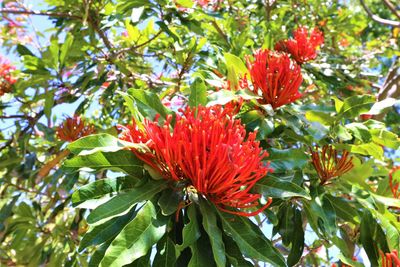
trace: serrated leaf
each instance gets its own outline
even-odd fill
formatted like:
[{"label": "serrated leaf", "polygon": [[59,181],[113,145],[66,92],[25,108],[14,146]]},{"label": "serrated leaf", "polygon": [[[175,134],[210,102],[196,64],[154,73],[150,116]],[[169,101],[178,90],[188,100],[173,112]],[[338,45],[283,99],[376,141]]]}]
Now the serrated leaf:
[{"label": "serrated leaf", "polygon": [[257,260],[270,263],[274,266],[286,266],[284,259],[279,251],[277,251],[272,242],[265,237],[259,228],[255,225],[247,218],[240,216],[234,216],[234,215],[218,211],[219,217],[221,218],[223,229],[226,233],[228,235],[233,238],[244,255],[245,256]]},{"label": "serrated leaf", "polygon": [[90,224],[93,224],[105,219],[110,219],[114,217],[123,215],[127,213],[133,206],[142,201],[148,200],[152,198],[155,194],[161,191],[166,187],[166,183],[163,181],[158,181],[150,180],[140,187],[136,187],[129,191],[120,194],[114,197],[107,202],[99,206],[91,212],[87,218],[87,222]]},{"label": "serrated leaf", "polygon": [[160,240],[165,233],[166,227],[166,220],[164,219],[157,218],[157,213],[152,201],[147,201],[145,205],[140,210],[132,221],[128,223],[111,243],[106,252],[99,266],[102,267],[119,267],[128,264],[141,257],[147,254],[151,247]]}]

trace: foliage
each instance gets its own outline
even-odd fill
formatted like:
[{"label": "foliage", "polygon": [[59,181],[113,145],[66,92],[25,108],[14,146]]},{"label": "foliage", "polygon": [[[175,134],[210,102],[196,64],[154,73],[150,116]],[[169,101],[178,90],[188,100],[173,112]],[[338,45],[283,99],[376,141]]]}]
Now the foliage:
[{"label": "foliage", "polygon": [[[0,92],[0,234],[0,264],[36,266],[250,266],[265,263],[274,266],[315,265],[361,266],[369,261],[374,266],[396,258],[400,247],[399,196],[400,171],[395,168],[399,153],[400,117],[396,98],[377,100],[375,96],[392,64],[398,64],[399,29],[370,20],[358,1],[310,1],[100,0],[45,0],[45,11],[31,10],[20,1],[0,1],[2,46],[14,63],[4,60]],[[205,163],[215,147],[220,148],[214,173],[224,178],[229,173],[232,183],[225,181],[205,192],[194,179],[205,176],[198,155],[202,155]],[[187,135],[187,144],[180,144],[180,152],[161,147],[168,138],[154,142],[159,134],[149,135],[149,128],[173,134],[178,125]],[[216,122],[223,121],[220,128],[212,124],[200,134],[193,131],[192,123],[204,109],[214,109],[220,116],[213,116]],[[32,16],[47,16],[51,28],[45,32],[31,28]],[[216,129],[226,129],[212,147],[206,147],[202,138],[190,139],[191,135],[212,137]],[[374,1],[366,1],[379,16],[395,20],[396,16]],[[198,171],[194,178],[182,168],[186,163]],[[246,163],[253,159],[248,175],[239,177]],[[307,49],[307,56],[285,54],[282,50],[301,52]],[[172,153],[180,153],[180,163],[168,160]],[[291,46],[272,53],[277,43]],[[136,134],[129,140],[122,129],[129,129]],[[248,201],[239,202],[236,197],[244,192]],[[223,180],[211,175],[203,183]],[[193,113],[192,118],[183,111],[188,105]],[[248,151],[240,155],[240,149],[257,153],[253,158]],[[195,152],[196,147],[204,148],[203,154]],[[240,132],[242,138],[234,138],[232,133]],[[357,257],[364,250],[368,258]],[[310,43],[313,34],[319,39]],[[268,153],[259,153],[258,146]],[[179,123],[186,118],[184,126]]]}]

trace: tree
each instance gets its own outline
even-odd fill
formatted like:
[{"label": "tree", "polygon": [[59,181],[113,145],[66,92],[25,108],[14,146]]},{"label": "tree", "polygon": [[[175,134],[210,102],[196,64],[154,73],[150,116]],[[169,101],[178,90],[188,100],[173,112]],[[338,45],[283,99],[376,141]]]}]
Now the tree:
[{"label": "tree", "polygon": [[[396,164],[399,158],[398,61],[399,8],[394,1],[309,1],[129,0],[45,0],[45,6],[28,6],[22,1],[2,1],[0,10],[3,56],[0,62],[0,171],[2,175],[0,189],[0,260],[4,265],[55,266],[252,266],[362,266],[369,263],[373,266],[399,266],[400,227],[399,168]],[[48,18],[49,30],[36,29],[33,18]]]}]

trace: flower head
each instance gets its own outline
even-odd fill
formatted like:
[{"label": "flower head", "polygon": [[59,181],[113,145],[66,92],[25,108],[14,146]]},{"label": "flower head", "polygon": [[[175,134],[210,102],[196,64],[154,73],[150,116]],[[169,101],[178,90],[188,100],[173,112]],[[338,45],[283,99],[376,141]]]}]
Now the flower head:
[{"label": "flower head", "polygon": [[398,251],[394,250],[390,253],[384,253],[383,251],[379,250],[379,253],[381,257],[381,265],[379,266],[386,267],[390,267],[394,266],[396,267],[400,267],[400,261],[398,253]]},{"label": "flower head", "polygon": [[247,64],[250,74],[253,86],[253,92],[256,94],[261,94],[263,98],[258,100],[262,104],[270,104],[274,109],[286,104],[293,102],[302,96],[301,95],[298,90],[302,82],[301,67],[291,60],[287,54],[274,52],[267,50],[259,50],[255,53],[253,63],[247,58]]},{"label": "flower head", "polygon": [[289,53],[298,64],[302,64],[309,61],[314,60],[317,56],[317,48],[324,43],[324,37],[322,32],[317,28],[312,29],[310,35],[306,27],[301,26],[294,31],[294,39],[284,40],[278,42],[275,46],[275,50]]},{"label": "flower head", "polygon": [[349,152],[345,150],[339,158],[337,150],[330,145],[324,145],[321,152],[318,151],[318,147],[317,145],[315,151],[311,150],[312,158],[312,163],[318,174],[321,180],[320,184],[323,185],[325,184],[332,178],[340,176],[347,172],[353,168],[352,157],[348,158]]},{"label": "flower head", "polygon": [[62,124],[59,125],[56,130],[58,138],[63,141],[72,142],[78,139],[91,134],[95,132],[94,126],[92,125],[85,125],[85,120],[76,115],[73,116],[75,117],[67,117]]},{"label": "flower head", "polygon": [[0,96],[4,95],[6,93],[11,92],[12,88],[12,85],[17,81],[15,77],[12,75],[12,71],[15,70],[15,66],[11,65],[9,61],[5,58],[1,56],[0,57]]},{"label": "flower head", "polygon": [[400,170],[400,166],[395,166],[397,167],[392,168],[390,172],[389,173],[389,186],[393,195],[394,198],[400,198],[400,191],[398,190],[399,188],[399,182],[393,182],[393,176],[395,172]]},{"label": "flower head", "polygon": [[258,206],[260,194],[250,193],[250,191],[257,181],[263,178],[270,169],[262,160],[268,155],[255,140],[256,133],[250,133],[246,140],[246,131],[240,121],[226,115],[220,106],[209,107],[187,108],[176,115],[174,128],[171,123],[172,116],[169,116],[163,124],[159,125],[158,118],[154,121],[145,120],[143,132],[137,126],[120,127],[123,129],[121,139],[132,142],[146,143],[151,152],[144,153],[134,150],[133,151],[139,158],[159,172],[164,178],[177,184],[185,184],[185,188],[194,188],[199,195],[203,195],[220,209],[228,212],[245,216],[254,216],[269,206],[270,202],[253,212],[247,213],[235,209],[244,209]]}]

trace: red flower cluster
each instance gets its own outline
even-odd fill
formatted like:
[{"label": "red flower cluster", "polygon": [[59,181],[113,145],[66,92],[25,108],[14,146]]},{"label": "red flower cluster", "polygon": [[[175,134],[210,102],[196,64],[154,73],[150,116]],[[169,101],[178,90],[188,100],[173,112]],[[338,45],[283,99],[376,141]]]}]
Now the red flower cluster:
[{"label": "red flower cluster", "polygon": [[75,117],[67,117],[62,124],[59,125],[56,130],[58,138],[63,141],[72,142],[78,139],[88,135],[92,134],[96,131],[95,130],[93,125],[85,125],[85,120],[76,115],[73,116]]},{"label": "red flower cluster", "polygon": [[1,56],[0,57],[0,96],[1,96],[12,91],[12,85],[17,81],[15,77],[14,78],[11,71],[15,70],[15,66],[12,66],[8,60]]},{"label": "red flower cluster", "polygon": [[396,250],[394,250],[390,253],[384,253],[380,250],[379,249],[379,253],[381,257],[381,266],[384,267],[400,267],[400,261],[398,253]]},{"label": "red flower cluster", "polygon": [[326,184],[329,179],[340,176],[347,172],[353,168],[352,157],[348,158],[350,152],[344,150],[340,158],[337,152],[331,145],[324,145],[322,148],[321,154],[318,150],[318,145],[315,151],[311,150],[312,158],[312,162],[321,180],[320,184],[322,185]]},{"label": "red flower cluster", "polygon": [[253,63],[247,58],[247,65],[250,73],[253,86],[252,91],[256,94],[260,94],[264,97],[258,101],[262,104],[270,104],[275,109],[283,105],[293,102],[302,96],[301,95],[298,90],[302,82],[301,67],[291,60],[287,54],[275,52],[267,50],[259,50],[255,53]]},{"label": "red flower cluster", "polygon": [[220,106],[189,108],[180,111],[183,115],[176,115],[174,128],[171,124],[172,116],[168,117],[161,127],[157,119],[153,121],[145,120],[143,132],[136,126],[118,126],[123,130],[120,138],[126,141],[147,144],[151,152],[144,153],[140,151],[132,150],[136,155],[147,164],[159,172],[166,180],[184,183],[186,188],[193,188],[212,202],[220,209],[227,212],[244,216],[252,216],[258,214],[269,206],[270,202],[253,212],[248,213],[236,210],[257,207],[259,203],[260,194],[250,193],[251,188],[271,170],[262,160],[269,155],[259,146],[259,142],[255,141],[256,133],[250,133],[245,141],[246,131],[240,121],[226,115]]},{"label": "red flower cluster", "polygon": [[284,40],[278,42],[275,46],[275,50],[289,53],[298,64],[302,64],[311,60],[315,59],[317,56],[317,47],[323,44],[324,40],[323,33],[316,28],[315,27],[309,35],[307,28],[301,26],[294,31],[294,39]]},{"label": "red flower cluster", "polygon": [[397,182],[393,183],[393,175],[396,171],[400,170],[400,166],[397,166],[393,168],[392,169],[389,173],[389,186],[393,195],[394,198],[400,198],[400,191],[398,190],[399,188],[399,182]]}]

